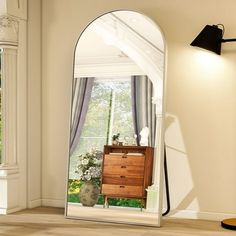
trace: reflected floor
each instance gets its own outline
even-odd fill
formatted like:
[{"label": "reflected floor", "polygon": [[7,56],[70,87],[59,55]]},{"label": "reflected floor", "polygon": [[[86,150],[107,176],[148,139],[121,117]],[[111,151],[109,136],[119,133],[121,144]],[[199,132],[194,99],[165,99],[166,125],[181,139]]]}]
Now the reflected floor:
[{"label": "reflected floor", "polygon": [[110,222],[125,223],[145,225],[149,225],[158,226],[158,214],[156,213],[145,212],[145,209],[141,211],[141,210],[137,208],[115,207],[111,206],[108,208],[104,208],[100,205],[96,205],[95,207],[85,207],[80,204],[76,203],[68,203],[67,208],[67,212],[66,216],[69,218],[77,218],[81,219],[90,220]]}]

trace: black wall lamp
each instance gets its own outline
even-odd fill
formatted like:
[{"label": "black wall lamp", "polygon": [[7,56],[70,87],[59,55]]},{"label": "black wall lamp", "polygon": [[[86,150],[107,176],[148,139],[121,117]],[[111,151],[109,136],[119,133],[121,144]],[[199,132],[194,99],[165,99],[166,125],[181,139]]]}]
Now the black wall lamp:
[{"label": "black wall lamp", "polygon": [[[236,41],[236,38],[230,39],[223,39],[224,29],[224,25],[220,24],[216,24],[218,25],[206,25],[196,38],[192,41],[191,46],[195,46],[206,49],[215,53],[219,55],[221,54],[221,45],[222,43]],[[219,26],[223,27],[221,28],[217,27]]]}]

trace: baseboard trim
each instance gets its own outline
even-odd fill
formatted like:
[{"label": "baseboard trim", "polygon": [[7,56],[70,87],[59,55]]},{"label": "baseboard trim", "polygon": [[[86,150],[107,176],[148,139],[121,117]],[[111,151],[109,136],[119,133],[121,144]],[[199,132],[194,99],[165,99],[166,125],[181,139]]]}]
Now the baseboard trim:
[{"label": "baseboard trim", "polygon": [[[187,210],[171,210],[167,216],[168,217],[178,218],[191,219],[211,220],[214,221],[222,221],[223,219],[232,218],[236,218],[236,214],[223,213],[211,212],[202,212]],[[65,207],[65,203],[64,200],[46,199],[42,199],[41,201],[41,205],[43,206],[58,207],[63,208]]]},{"label": "baseboard trim", "polygon": [[0,208],[0,215],[6,215],[12,213],[17,212],[21,210],[23,210],[23,208],[17,207],[9,209],[4,208]]},{"label": "baseboard trim", "polygon": [[32,208],[39,207],[43,204],[42,203],[41,199],[35,199],[37,200],[33,200],[29,201],[29,203],[28,208]]},{"label": "baseboard trim", "polygon": [[186,210],[171,210],[167,217],[181,218],[192,219],[198,219],[207,220],[220,221],[227,218],[236,218],[236,214],[219,213],[215,212],[201,212]]},{"label": "baseboard trim", "polygon": [[42,199],[42,206],[48,206],[55,207],[64,208],[65,206],[65,201],[63,200],[47,199]]}]

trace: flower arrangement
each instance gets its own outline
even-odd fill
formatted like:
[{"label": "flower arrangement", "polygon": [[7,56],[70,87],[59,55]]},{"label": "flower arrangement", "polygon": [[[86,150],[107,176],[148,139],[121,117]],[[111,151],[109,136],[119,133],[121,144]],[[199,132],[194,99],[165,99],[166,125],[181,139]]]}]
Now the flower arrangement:
[{"label": "flower arrangement", "polygon": [[84,154],[78,156],[78,159],[76,171],[75,171],[78,175],[78,180],[82,181],[83,182],[87,181],[91,181],[95,183],[98,183],[100,179],[102,164],[102,157],[103,153],[101,151],[94,149],[91,150],[91,151]]}]

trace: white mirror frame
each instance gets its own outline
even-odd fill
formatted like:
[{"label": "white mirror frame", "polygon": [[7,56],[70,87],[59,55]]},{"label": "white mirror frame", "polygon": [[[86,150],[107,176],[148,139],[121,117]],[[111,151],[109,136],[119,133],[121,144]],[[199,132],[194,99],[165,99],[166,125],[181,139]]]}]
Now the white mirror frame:
[{"label": "white mirror frame", "polygon": [[[111,220],[93,217],[88,218],[81,216],[76,217],[68,215],[68,204],[66,200],[65,215],[66,218],[73,218],[98,221],[102,221],[116,223],[136,224],[156,226],[161,226],[161,221],[163,201],[163,182],[164,154],[164,127],[165,101],[164,97],[165,91],[165,84],[166,78],[165,74],[166,68],[166,47],[164,37],[162,32],[156,23],[142,13],[130,10],[127,11],[143,15],[145,17],[156,26],[156,29],[161,33],[164,46],[164,50],[162,52],[151,45],[146,44],[141,38],[135,38],[126,31],[126,37],[127,41],[121,40],[114,34],[110,34],[112,31],[109,25],[104,24],[103,20],[107,17],[114,18],[113,12],[124,11],[122,10],[108,12],[98,17],[88,24],[82,32],[76,44],[75,52],[81,36],[86,30],[88,26],[94,28],[94,30],[99,29],[102,35],[110,33],[109,36],[115,44],[131,58],[147,75],[153,83],[154,90],[154,94],[152,101],[156,106],[156,132],[153,171],[153,185],[158,195],[158,201],[155,215],[156,219],[155,223],[126,222],[120,220],[115,222]],[[137,50],[136,44],[137,45],[141,44],[146,46],[145,50]],[[124,30],[122,23],[118,26],[120,31]],[[79,73],[80,67],[77,72],[74,64],[74,74]],[[160,60],[160,55],[162,55],[163,60]],[[69,169],[68,171],[68,178],[69,176]],[[75,59],[76,52],[74,56]],[[69,168],[69,161],[68,166]]]}]

